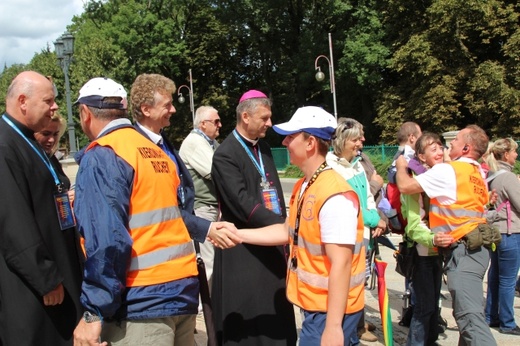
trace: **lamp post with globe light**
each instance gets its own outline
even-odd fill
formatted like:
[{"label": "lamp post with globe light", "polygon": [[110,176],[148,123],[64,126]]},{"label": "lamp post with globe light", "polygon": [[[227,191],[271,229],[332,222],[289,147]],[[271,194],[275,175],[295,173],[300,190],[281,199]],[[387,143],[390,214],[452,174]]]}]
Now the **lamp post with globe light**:
[{"label": "lamp post with globe light", "polygon": [[188,85],[183,85],[179,86],[178,91],[178,99],[179,103],[183,104],[185,101],[185,99],[182,93],[181,94],[181,89],[184,88],[188,89],[189,98],[190,104],[190,109],[192,113],[192,122],[194,125],[195,114],[194,105],[193,94],[193,90],[192,73],[190,68],[189,70],[189,77],[190,87],[186,86]]},{"label": "lamp post with globe light", "polygon": [[69,75],[69,68],[74,51],[74,36],[67,31],[54,42],[55,49],[59,65],[62,69],[64,74],[65,80],[67,111],[67,120],[70,151],[70,155],[73,156],[77,151],[75,135],[74,123],[72,115],[72,108]]},{"label": "lamp post with globe light", "polygon": [[333,60],[333,52],[331,35],[329,32],[328,36],[329,42],[329,47],[330,59],[324,55],[319,55],[315,60],[315,70],[317,70],[315,77],[317,81],[322,82],[325,78],[325,74],[321,70],[320,66],[318,64],[319,58],[324,58],[328,62],[329,66],[330,82],[330,89],[333,96],[334,115],[337,120],[337,106],[336,99],[335,84],[335,80]]}]

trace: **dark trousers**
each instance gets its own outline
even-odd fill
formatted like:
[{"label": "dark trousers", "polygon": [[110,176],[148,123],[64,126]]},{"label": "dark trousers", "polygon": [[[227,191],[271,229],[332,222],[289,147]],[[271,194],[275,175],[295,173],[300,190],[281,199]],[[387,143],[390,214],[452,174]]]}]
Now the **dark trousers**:
[{"label": "dark trousers", "polygon": [[439,303],[442,275],[442,265],[440,256],[417,256],[415,260],[416,264],[412,278],[415,296],[415,305],[410,326],[406,345],[410,346],[429,345],[433,345],[438,337],[439,332],[438,323]]},{"label": "dark trousers", "polygon": [[[303,318],[299,344],[301,346],[313,346],[320,345],[321,341],[321,337],[324,332],[327,314],[318,312],[310,312],[303,310]],[[357,334],[357,326],[359,319],[362,314],[362,311],[345,315],[343,320],[342,327],[344,335],[344,345],[348,346],[352,345],[352,336]]]}]

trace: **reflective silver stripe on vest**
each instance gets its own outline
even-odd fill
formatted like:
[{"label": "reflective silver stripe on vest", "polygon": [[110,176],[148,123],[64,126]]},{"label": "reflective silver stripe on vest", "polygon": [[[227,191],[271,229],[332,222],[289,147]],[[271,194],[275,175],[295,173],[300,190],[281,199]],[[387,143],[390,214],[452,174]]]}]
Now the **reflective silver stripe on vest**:
[{"label": "reflective silver stripe on vest", "polygon": [[[325,244],[314,244],[307,241],[303,238],[299,238],[298,242],[298,246],[302,248],[307,250],[311,255],[316,256],[324,256],[326,255],[325,248]],[[354,248],[353,254],[357,255],[358,254],[360,253],[362,248],[363,248],[364,243],[362,242],[356,242]]]},{"label": "reflective silver stripe on vest", "polygon": [[294,233],[295,231],[293,227],[291,226],[289,226],[289,235],[292,240],[294,237]]},{"label": "reflective silver stripe on vest", "polygon": [[[324,277],[304,270],[300,268],[296,268],[295,272],[299,280],[300,281],[306,284],[323,289],[328,289],[328,277]],[[363,271],[355,275],[351,276],[350,281],[350,289],[365,283],[366,273]],[[295,271],[291,269],[293,272]]]},{"label": "reflective silver stripe on vest", "polygon": [[474,211],[465,209],[454,209],[444,206],[432,205],[430,211],[437,214],[443,216],[454,218],[466,217],[471,218],[483,218],[483,213],[478,211]]},{"label": "reflective silver stripe on vest", "polygon": [[432,227],[431,230],[433,233],[444,232],[451,232],[461,226],[459,225],[444,225],[440,226]]},{"label": "reflective silver stripe on vest", "polygon": [[468,222],[468,219],[480,218],[484,217],[482,212],[466,210],[467,209],[452,209],[446,206],[431,205],[431,212],[436,214],[440,217],[450,217],[452,221],[454,219],[459,219],[460,222],[448,224],[441,225],[431,228],[432,232],[436,233],[439,232],[447,232],[454,231]]},{"label": "reflective silver stripe on vest", "polygon": [[447,232],[454,231],[464,225],[468,223],[468,220],[464,219],[459,221],[461,221],[461,222],[449,224],[441,225],[434,227],[431,228],[431,229],[433,233],[442,232]]},{"label": "reflective silver stripe on vest", "polygon": [[143,227],[159,223],[176,219],[181,217],[180,211],[177,206],[172,206],[170,207],[164,208],[136,214],[131,215],[129,222],[129,228],[134,229]]},{"label": "reflective silver stripe on vest", "polygon": [[130,264],[129,271],[140,270],[148,268],[168,261],[190,255],[190,254],[194,253],[194,248],[193,243],[194,242],[190,241],[183,244],[173,246],[145,254],[132,258]]}]

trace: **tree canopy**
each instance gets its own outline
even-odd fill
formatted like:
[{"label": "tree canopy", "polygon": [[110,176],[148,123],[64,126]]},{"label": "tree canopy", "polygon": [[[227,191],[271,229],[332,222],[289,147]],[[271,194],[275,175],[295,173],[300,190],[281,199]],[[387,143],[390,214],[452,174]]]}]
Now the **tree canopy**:
[{"label": "tree canopy", "polygon": [[[394,143],[396,130],[403,121],[416,121],[423,129],[438,133],[458,129],[473,123],[480,125],[493,137],[520,136],[520,29],[519,22],[520,6],[516,0],[267,0],[263,1],[241,0],[86,0],[84,13],[73,18],[68,30],[76,37],[74,59],[69,71],[73,100],[86,80],[99,76],[107,76],[121,83],[129,91],[136,76],[142,73],[159,73],[173,79],[177,86],[188,85],[188,69],[192,70],[195,107],[209,104],[218,109],[224,125],[223,136],[234,128],[236,103],[244,91],[254,88],[266,92],[273,99],[273,123],[285,122],[297,108],[304,105],[318,105],[333,113],[327,61],[318,62],[327,79],[321,83],[315,80],[314,61],[319,54],[329,56],[328,32],[332,34],[338,116],[354,117],[364,124],[367,144]],[[63,71],[57,66],[55,53],[48,47],[35,55],[29,64],[6,66],[0,76],[0,109],[4,108],[5,93],[12,78],[21,70],[32,69],[53,77],[60,92],[58,100],[62,113],[66,113]],[[173,98],[177,111],[168,130],[172,140],[178,144],[191,129],[191,114],[188,102],[180,104]],[[279,145],[282,139],[271,132],[269,138],[272,145]],[[87,142],[78,125],[76,130],[83,146]]]}]

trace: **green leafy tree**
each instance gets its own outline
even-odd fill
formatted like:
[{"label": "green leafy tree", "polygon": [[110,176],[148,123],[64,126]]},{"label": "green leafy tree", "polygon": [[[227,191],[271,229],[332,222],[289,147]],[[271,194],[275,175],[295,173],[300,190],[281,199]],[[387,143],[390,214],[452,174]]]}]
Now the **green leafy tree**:
[{"label": "green leafy tree", "polygon": [[[520,30],[518,24],[520,7],[515,0],[268,0],[263,1],[241,0],[88,0],[84,13],[73,18],[68,30],[76,37],[74,60],[70,67],[72,98],[76,97],[81,86],[91,77],[106,76],[123,83],[128,92],[137,75],[143,73],[159,73],[173,79],[178,86],[189,85],[188,70],[192,70],[195,107],[210,104],[217,108],[224,123],[223,137],[234,127],[236,102],[244,91],[254,88],[266,92],[273,100],[273,123],[288,120],[298,106],[318,105],[333,113],[327,64],[321,59],[318,63],[328,77],[323,83],[315,80],[314,62],[318,55],[329,55],[328,33],[332,34],[338,115],[356,118],[364,124],[367,143],[394,142],[396,129],[404,121],[415,120],[425,129],[440,133],[476,123],[487,129],[492,136],[515,136],[520,134],[518,119],[520,112]],[[65,110],[63,74],[48,46],[35,56],[31,64],[6,67],[0,75],[0,107],[4,106],[5,93],[12,78],[21,70],[34,69],[53,77],[59,91],[58,104]],[[176,112],[168,129],[169,137],[177,144],[190,132],[192,119],[189,103],[179,104],[174,96]],[[269,131],[268,138],[272,145],[280,145],[282,138]],[[81,145],[88,141],[76,126]],[[74,108],[74,121],[80,121]]]},{"label": "green leafy tree", "polygon": [[375,113],[374,101],[381,91],[381,82],[384,77],[384,70],[389,63],[390,51],[385,41],[387,35],[382,24],[384,9],[380,0],[362,0],[353,2],[347,7],[350,19],[349,24],[345,29],[345,40],[343,48],[343,55],[339,61],[338,73],[347,83],[349,101],[346,108],[349,112],[343,115],[355,118],[363,123],[367,142],[372,143],[379,143],[379,133],[373,124]]},{"label": "green leafy tree", "polygon": [[15,76],[26,69],[26,65],[22,64],[14,64],[5,68],[0,75],[0,111],[2,115],[5,111],[5,101],[8,88]]},{"label": "green leafy tree", "polygon": [[384,88],[377,100],[378,113],[376,122],[382,130],[382,139],[386,142],[391,142],[400,123],[410,120],[416,121],[425,129],[439,133],[464,127],[468,124],[475,123],[486,129],[494,136],[519,135],[520,128],[503,125],[516,121],[520,104],[519,83],[510,73],[516,71],[518,58],[518,28],[519,8],[517,3],[512,1],[446,0],[431,1],[389,0],[384,19],[388,40],[387,46],[393,49]]}]

